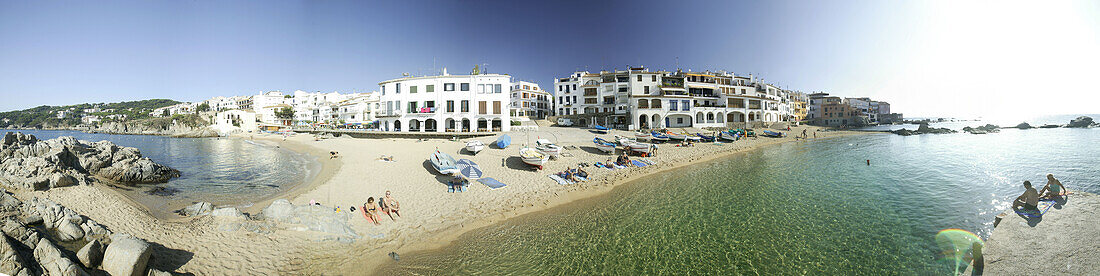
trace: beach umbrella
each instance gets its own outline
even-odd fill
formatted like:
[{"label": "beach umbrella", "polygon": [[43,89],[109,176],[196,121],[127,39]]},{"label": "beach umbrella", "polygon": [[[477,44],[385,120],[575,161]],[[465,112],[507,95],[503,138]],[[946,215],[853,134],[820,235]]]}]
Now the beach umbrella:
[{"label": "beach umbrella", "polygon": [[461,159],[456,162],[456,166],[459,170],[462,175],[468,178],[473,179],[477,179],[481,178],[483,174],[480,168],[477,164],[470,160],[466,159]]}]

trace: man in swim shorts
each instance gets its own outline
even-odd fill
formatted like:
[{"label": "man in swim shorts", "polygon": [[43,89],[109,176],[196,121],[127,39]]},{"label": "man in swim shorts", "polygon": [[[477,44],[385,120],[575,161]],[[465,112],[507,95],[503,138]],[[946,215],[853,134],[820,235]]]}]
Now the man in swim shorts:
[{"label": "man in swim shorts", "polygon": [[1023,210],[1037,210],[1037,207],[1039,199],[1039,195],[1038,191],[1034,189],[1029,181],[1024,181],[1025,192],[1020,196],[1015,199],[1013,203],[1013,209],[1018,209],[1022,207]]}]

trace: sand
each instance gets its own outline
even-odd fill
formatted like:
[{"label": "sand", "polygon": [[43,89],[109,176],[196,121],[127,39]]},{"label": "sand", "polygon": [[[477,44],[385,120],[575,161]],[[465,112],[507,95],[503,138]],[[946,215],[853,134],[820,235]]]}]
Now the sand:
[{"label": "sand", "polygon": [[[153,264],[157,269],[196,274],[365,274],[382,262],[393,261],[386,255],[391,252],[401,253],[443,247],[462,233],[513,217],[605,193],[615,186],[645,175],[778,143],[797,142],[795,138],[757,138],[722,144],[699,143],[694,147],[681,148],[662,143],[656,156],[648,158],[658,165],[613,171],[589,166],[590,181],[568,186],[559,185],[546,175],[583,163],[603,162],[612,156],[595,149],[591,141],[596,135],[609,140],[613,134],[632,137],[634,132],[620,131],[598,135],[579,128],[542,127],[539,132],[511,132],[513,145],[504,150],[491,146],[475,156],[463,150],[465,141],[442,140],[333,138],[316,141],[312,135],[296,135],[287,139],[274,135],[241,136],[236,139],[248,139],[317,156],[324,168],[311,182],[267,198],[241,211],[256,214],[273,199],[286,198],[296,205],[315,201],[342,209],[361,205],[370,197],[379,197],[389,190],[402,206],[402,216],[393,220],[383,215],[382,225],[369,224],[359,216],[352,216],[351,225],[363,238],[351,243],[321,240],[319,233],[293,231],[280,227],[268,234],[218,230],[214,218],[156,218],[152,213],[105,185],[68,187],[42,192],[24,192],[16,195],[23,198],[35,196],[47,197],[95,220],[116,232],[128,233],[157,244]],[[507,184],[505,188],[494,190],[473,181],[467,192],[449,194],[445,183],[449,177],[438,175],[427,160],[431,152],[438,149],[459,159],[470,159],[479,164],[485,175]],[[567,147],[566,156],[552,161],[541,171],[535,171],[518,159],[518,149],[538,138],[545,138]],[[818,131],[818,139],[869,133],[844,131]],[[394,156],[395,162],[378,161],[381,155]],[[789,133],[796,134],[805,128],[815,131],[814,127],[796,127]],[[328,159],[329,151],[339,151],[340,158]],[[476,138],[489,145],[496,137]]]}]

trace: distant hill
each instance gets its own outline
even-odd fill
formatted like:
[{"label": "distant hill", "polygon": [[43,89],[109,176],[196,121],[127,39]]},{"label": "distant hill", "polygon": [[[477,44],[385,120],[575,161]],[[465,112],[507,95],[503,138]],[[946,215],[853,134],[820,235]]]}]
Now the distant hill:
[{"label": "distant hill", "polygon": [[0,112],[0,127],[4,128],[12,126],[30,128],[73,126],[81,124],[81,118],[87,115],[95,115],[102,121],[118,121],[150,118],[149,113],[158,108],[174,105],[181,102],[168,99],[151,99],[145,100],[110,103],[90,103],[62,106],[40,106],[24,110]]}]

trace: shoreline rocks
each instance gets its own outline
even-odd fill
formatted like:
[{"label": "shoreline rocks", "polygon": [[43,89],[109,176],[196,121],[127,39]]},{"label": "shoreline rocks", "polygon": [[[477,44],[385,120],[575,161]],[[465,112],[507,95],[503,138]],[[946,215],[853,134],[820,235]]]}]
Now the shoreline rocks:
[{"label": "shoreline rocks", "polygon": [[982,134],[995,133],[1000,131],[1000,127],[996,125],[986,124],[986,125],[973,128],[968,126],[963,128],[963,131],[973,134]]},{"label": "shoreline rocks", "polygon": [[907,136],[925,134],[946,134],[957,133],[957,131],[951,129],[945,128],[933,128],[928,126],[928,123],[922,122],[918,127],[917,131],[913,131],[906,129],[901,129],[890,132],[902,136]]},{"label": "shoreline rocks", "polygon": [[118,146],[108,141],[91,142],[78,140],[70,136],[46,140],[39,140],[32,135],[8,132],[0,143],[0,184],[13,188],[39,190],[45,190],[50,188],[91,184],[96,176],[126,184],[162,183],[180,175],[179,171],[157,163],[141,155],[140,151],[135,148]]},{"label": "shoreline rocks", "polygon": [[1065,127],[1070,128],[1085,128],[1093,126],[1098,124],[1090,117],[1086,116],[1079,116],[1068,123]]},{"label": "shoreline rocks", "polygon": [[1015,126],[1015,128],[1020,129],[1028,129],[1035,128],[1026,122],[1023,122]]}]

